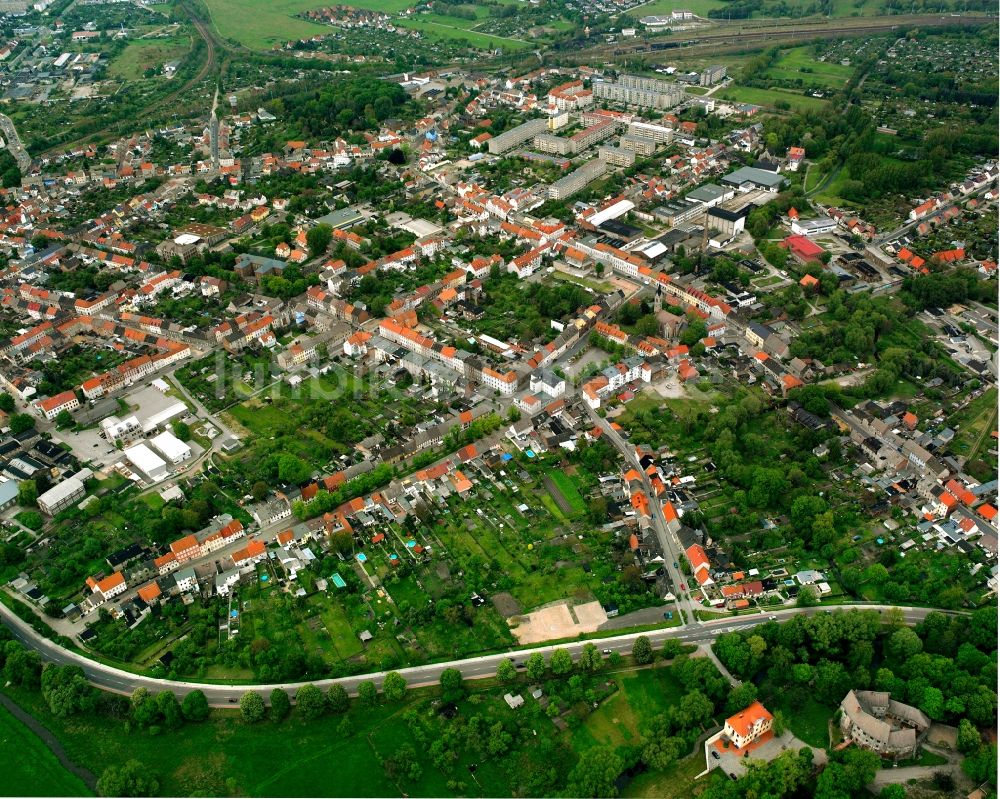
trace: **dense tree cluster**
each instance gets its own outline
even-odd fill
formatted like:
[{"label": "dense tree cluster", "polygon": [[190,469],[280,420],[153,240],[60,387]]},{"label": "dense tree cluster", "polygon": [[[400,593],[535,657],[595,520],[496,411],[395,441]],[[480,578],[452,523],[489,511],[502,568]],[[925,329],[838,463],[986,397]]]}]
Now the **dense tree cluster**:
[{"label": "dense tree cluster", "polygon": [[933,612],[914,629],[902,626],[899,611],[858,611],[795,617],[781,625],[770,623],[746,632],[723,634],[713,647],[724,665],[737,676],[760,683],[762,695],[792,706],[815,699],[833,710],[851,688],[889,691],[897,700],[917,706],[933,720],[963,727],[965,751],[978,755],[982,744],[973,734],[976,728],[993,728],[997,718],[996,674],[997,624],[995,609],[985,608],[968,617],[950,617]]},{"label": "dense tree cluster", "polygon": [[591,295],[578,285],[567,282],[556,282],[552,284],[525,284],[512,274],[502,274],[484,284],[484,298],[480,303],[488,312],[486,318],[472,324],[480,331],[503,340],[515,337],[523,341],[529,341],[549,331],[551,319],[564,319],[582,307],[592,303]]},{"label": "dense tree cluster", "polygon": [[328,140],[338,135],[369,129],[374,129],[388,118],[406,116],[411,104],[404,90],[396,83],[375,78],[358,76],[343,80],[310,84],[314,87],[265,104],[280,116],[286,107],[295,109],[294,117],[304,136],[308,138]]}]

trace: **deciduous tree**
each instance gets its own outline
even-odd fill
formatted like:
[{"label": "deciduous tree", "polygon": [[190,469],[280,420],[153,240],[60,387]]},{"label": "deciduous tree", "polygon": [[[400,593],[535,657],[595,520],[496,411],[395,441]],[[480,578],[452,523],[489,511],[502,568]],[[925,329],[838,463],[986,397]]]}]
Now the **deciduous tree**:
[{"label": "deciduous tree", "polygon": [[568,776],[567,792],[570,797],[613,797],[617,795],[616,781],[624,766],[622,759],[612,750],[601,747],[593,747],[584,751],[576,765],[570,772]]},{"label": "deciduous tree", "polygon": [[395,702],[401,701],[406,693],[407,687],[406,680],[398,672],[392,671],[385,676],[382,687],[383,692],[387,700]]},{"label": "deciduous tree", "polygon": [[339,683],[334,683],[328,690],[326,696],[326,701],[327,705],[332,712],[339,714],[347,711],[349,707],[349,698],[346,689]]},{"label": "deciduous tree", "polygon": [[246,722],[255,723],[263,719],[266,711],[264,702],[260,695],[252,691],[247,691],[242,696],[239,703],[242,717]]},{"label": "deciduous tree", "polygon": [[281,721],[287,717],[291,709],[291,703],[287,693],[282,688],[275,688],[271,691],[270,698],[270,715],[273,721]]},{"label": "deciduous tree", "polygon": [[189,721],[201,721],[208,717],[209,713],[209,707],[207,699],[203,691],[196,689],[185,695],[181,705],[181,710],[185,719]]},{"label": "deciduous tree", "polygon": [[157,777],[145,766],[137,760],[131,759],[120,765],[114,765],[107,767],[98,779],[97,784],[98,793],[102,796],[109,797],[131,797],[152,796],[157,792],[159,785]]},{"label": "deciduous tree", "polygon": [[509,658],[505,658],[500,661],[497,667],[496,676],[498,680],[503,683],[508,683],[513,681],[516,677],[516,669]]},{"label": "deciduous tree", "polygon": [[296,692],[295,702],[298,713],[306,720],[313,720],[325,714],[327,708],[326,699],[321,690],[311,683],[303,686]]},{"label": "deciduous tree", "polygon": [[526,662],[526,673],[529,680],[535,681],[540,680],[545,676],[546,670],[545,656],[538,652],[530,654]]},{"label": "deciduous tree", "polygon": [[366,707],[372,707],[376,704],[378,691],[373,681],[368,680],[361,682],[358,686],[358,698],[362,705]]},{"label": "deciduous tree", "polygon": [[645,636],[638,636],[633,643],[632,656],[635,663],[642,665],[650,663],[653,658],[653,650],[649,638]]},{"label": "deciduous tree", "polygon": [[550,657],[549,666],[554,675],[563,675],[569,673],[573,668],[573,660],[568,650],[560,648],[554,651]]}]

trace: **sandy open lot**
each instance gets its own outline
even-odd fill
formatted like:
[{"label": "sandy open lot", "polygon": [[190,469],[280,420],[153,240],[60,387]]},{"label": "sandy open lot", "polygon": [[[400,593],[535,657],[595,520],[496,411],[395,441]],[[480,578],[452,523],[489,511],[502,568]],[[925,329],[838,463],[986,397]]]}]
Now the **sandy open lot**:
[{"label": "sandy open lot", "polygon": [[513,625],[512,632],[521,644],[539,643],[551,640],[577,636],[581,633],[595,632],[607,621],[607,616],[599,602],[595,601],[572,606],[566,601],[544,607],[523,616],[513,617],[507,620]]}]

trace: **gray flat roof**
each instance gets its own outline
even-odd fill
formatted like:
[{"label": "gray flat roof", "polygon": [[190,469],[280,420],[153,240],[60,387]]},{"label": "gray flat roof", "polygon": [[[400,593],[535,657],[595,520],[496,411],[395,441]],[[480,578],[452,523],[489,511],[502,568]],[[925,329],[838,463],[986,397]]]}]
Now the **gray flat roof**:
[{"label": "gray flat roof", "polygon": [[687,195],[686,199],[702,202],[712,202],[724,196],[731,190],[727,190],[715,184],[707,184],[693,190]]},{"label": "gray flat roof", "polygon": [[359,210],[352,206],[336,210],[316,220],[317,223],[323,223],[328,224],[335,229],[346,227],[359,223],[364,219],[364,216]]},{"label": "gray flat roof", "polygon": [[785,181],[784,177],[779,174],[752,167],[743,167],[722,178],[722,182],[734,185],[741,185],[748,182],[764,186],[769,188],[779,186]]}]

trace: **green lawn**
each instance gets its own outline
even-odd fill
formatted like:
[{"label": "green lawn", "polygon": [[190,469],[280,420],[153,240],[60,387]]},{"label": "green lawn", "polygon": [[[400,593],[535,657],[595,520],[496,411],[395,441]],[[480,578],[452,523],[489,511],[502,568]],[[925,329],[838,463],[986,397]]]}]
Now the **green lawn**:
[{"label": "green lawn", "polygon": [[470,26],[477,23],[470,20],[460,20],[456,19],[446,23],[436,21],[429,16],[425,18],[421,16],[397,20],[395,24],[419,31],[427,37],[451,41],[466,40],[470,46],[480,49],[493,49],[500,48],[506,51],[515,51],[530,47],[530,43],[516,39],[484,33],[457,26],[454,22],[460,22]]},{"label": "green lawn", "polygon": [[779,706],[787,722],[788,729],[801,740],[810,745],[824,749],[829,746],[828,722],[833,717],[834,711],[810,698],[804,705],[798,704],[793,706],[785,700]]},{"label": "green lawn", "polygon": [[762,106],[768,108],[776,108],[776,102],[786,102],[792,111],[803,112],[823,108],[828,101],[821,99],[779,89],[766,89],[738,86],[730,87],[715,95],[723,99]]},{"label": "green lawn", "polygon": [[[410,0],[354,0],[350,3],[353,7],[381,11],[390,14],[396,13],[414,5]],[[315,7],[314,3],[311,7]]]},{"label": "green lawn", "polygon": [[[331,28],[294,17],[294,15],[303,11],[316,9],[320,5],[313,0],[205,0],[215,27],[223,37],[234,39],[243,45],[252,49],[267,49],[292,39],[303,38],[330,31]],[[383,8],[393,1],[377,6]]]},{"label": "green lawn", "polygon": [[950,449],[958,455],[972,455],[971,451],[984,436],[990,441],[989,434],[995,427],[998,392],[993,386],[949,419],[950,425],[956,429],[955,439],[951,442]]},{"label": "green lawn", "polygon": [[[120,763],[123,751],[140,762],[159,779],[161,796],[233,795],[233,790],[244,796],[397,796],[400,792],[386,777],[376,754],[366,740],[366,733],[391,717],[399,708],[354,708],[345,717],[333,716],[306,723],[294,717],[280,724],[265,722],[252,727],[241,722],[237,711],[215,711],[208,721],[156,736],[143,732],[128,732],[122,721],[98,714],[61,720],[50,715],[39,694],[17,691],[13,698],[57,735],[71,759],[99,775],[108,765]],[[68,796],[85,794],[84,785],[45,780],[33,793],[30,782],[20,783],[8,779],[4,784],[5,794]],[[47,754],[56,766],[52,753],[35,748],[24,758],[7,757],[8,776],[26,768],[43,775],[38,766]],[[26,743],[11,737],[18,742],[17,748],[7,747],[5,751],[25,752]],[[227,780],[233,780],[236,789],[227,788]],[[37,747],[44,747],[36,737]]]},{"label": "green lawn", "polygon": [[808,170],[805,177],[805,183],[803,188],[806,192],[810,192],[820,185],[825,178],[827,173],[825,173],[815,165],[811,165]]},{"label": "green lawn", "polygon": [[817,61],[810,54],[808,47],[796,47],[783,52],[773,65],[767,70],[766,75],[772,78],[793,81],[801,78],[804,85],[831,89],[843,87],[854,71],[853,67],[834,63]]},{"label": "green lawn", "polygon": [[191,38],[185,35],[180,35],[167,38],[135,39],[130,41],[124,50],[112,62],[109,68],[109,75],[129,81],[142,79],[145,70],[151,68],[160,71],[165,63],[183,58],[191,48]]},{"label": "green lawn", "polygon": [[575,483],[564,471],[554,470],[548,475],[559,491],[572,509],[573,513],[577,515],[583,514],[586,510],[586,504],[583,498],[580,494]]},{"label": "green lawn", "polygon": [[157,493],[150,493],[142,496],[141,500],[154,511],[158,511],[163,507],[165,503],[161,496]]},{"label": "green lawn", "polygon": [[713,9],[724,7],[726,3],[722,0],[694,0],[681,6],[674,0],[653,0],[653,2],[639,6],[629,11],[629,15],[641,17],[652,15],[669,15],[672,10],[682,7],[691,11],[696,15],[703,16]]},{"label": "green lawn", "polygon": [[4,707],[0,705],[0,751],[6,751],[4,776],[0,782],[0,789],[5,796],[89,796],[93,795],[81,780],[61,765],[55,755],[43,741]]},{"label": "green lawn", "polygon": [[625,786],[621,795],[630,799],[687,799],[700,793],[710,781],[710,777],[705,777],[696,782],[696,778],[706,767],[703,753],[696,753],[679,761],[672,767],[663,771],[648,771],[636,777]]},{"label": "green lawn", "polygon": [[581,286],[589,288],[602,293],[606,293],[612,291],[613,287],[610,283],[584,278],[557,270],[549,276],[556,280],[564,281],[574,283]]},{"label": "green lawn", "polygon": [[660,667],[615,675],[614,680],[620,690],[603,702],[599,708],[589,715],[573,733],[574,748],[578,751],[595,746],[610,747],[639,744],[643,728],[647,728],[654,718],[679,701],[683,690],[671,675],[669,667]]}]

